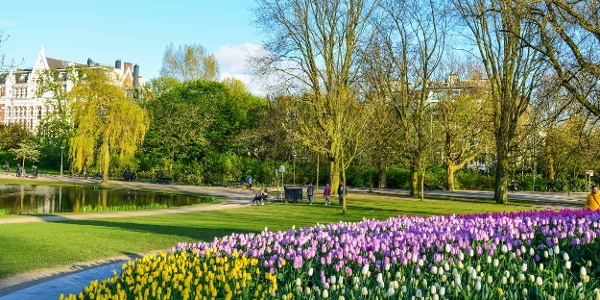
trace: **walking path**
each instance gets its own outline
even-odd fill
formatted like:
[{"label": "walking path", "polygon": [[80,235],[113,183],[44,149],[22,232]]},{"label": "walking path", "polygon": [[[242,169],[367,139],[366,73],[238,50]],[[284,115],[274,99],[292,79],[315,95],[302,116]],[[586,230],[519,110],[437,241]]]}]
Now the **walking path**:
[{"label": "walking path", "polygon": [[[114,270],[120,271],[123,263],[145,254],[116,257],[100,261],[74,264],[76,265],[31,272],[0,280],[0,300],[45,299],[58,299],[61,293],[67,295],[71,293],[76,294],[91,281],[104,279],[112,276]],[[167,185],[136,182],[111,181],[111,187],[138,189],[155,189],[185,192],[194,192],[225,197],[230,200],[222,204],[152,210],[128,211],[109,213],[92,213],[55,216],[23,216],[0,219],[0,224],[31,222],[46,222],[66,220],[74,220],[142,216],[228,209],[246,206],[256,191],[238,188],[188,186],[178,185]],[[509,194],[509,200],[520,200],[533,202],[537,205],[559,208],[565,207],[574,208],[583,208],[586,193],[548,193],[516,192]],[[463,197],[468,198],[493,198],[493,192],[483,191],[425,191],[426,195]],[[68,183],[94,183],[94,180],[86,180],[79,177],[55,176],[47,175],[39,180]],[[408,190],[378,189],[371,189],[373,193],[397,196],[408,196]],[[350,188],[348,192],[369,192],[370,189]],[[0,174],[0,178],[16,178],[5,174]]]}]

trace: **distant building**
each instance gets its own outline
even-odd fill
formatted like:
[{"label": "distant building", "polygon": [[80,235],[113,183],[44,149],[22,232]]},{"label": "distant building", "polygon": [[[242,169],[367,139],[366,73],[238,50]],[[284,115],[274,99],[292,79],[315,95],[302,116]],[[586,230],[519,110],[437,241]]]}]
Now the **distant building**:
[{"label": "distant building", "polygon": [[73,82],[67,79],[67,67],[76,66],[94,68],[103,68],[112,69],[115,75],[116,84],[123,86],[124,90],[131,96],[137,88],[145,83],[143,79],[139,74],[139,66],[128,62],[122,64],[120,59],[116,61],[114,67],[103,66],[95,63],[90,59],[84,64],[67,61],[46,57],[42,47],[33,68],[12,70],[8,72],[0,74],[0,122],[6,125],[20,123],[32,132],[36,132],[40,121],[48,114],[54,111],[55,101],[53,92],[47,92],[41,95],[37,95],[39,75],[48,69],[55,69],[59,72],[63,89],[66,93],[73,88]]}]

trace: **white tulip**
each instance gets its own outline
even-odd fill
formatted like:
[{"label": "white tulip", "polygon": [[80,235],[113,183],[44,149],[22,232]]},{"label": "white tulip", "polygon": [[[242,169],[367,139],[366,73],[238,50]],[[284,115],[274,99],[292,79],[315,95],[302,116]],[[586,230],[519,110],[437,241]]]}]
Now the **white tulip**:
[{"label": "white tulip", "polygon": [[568,253],[564,252],[563,253],[563,258],[565,261],[569,261],[570,258],[569,257]]},{"label": "white tulip", "polygon": [[384,281],[383,280],[382,273],[378,273],[376,277],[376,282],[380,283]]},{"label": "white tulip", "polygon": [[323,289],[322,296],[324,299],[327,299],[329,295],[328,292],[328,291],[326,288],[324,291]]},{"label": "white tulip", "polygon": [[543,281],[541,277],[537,277],[536,279],[536,283],[538,286],[542,286],[543,282]]},{"label": "white tulip", "polygon": [[432,274],[435,275],[438,273],[438,269],[437,266],[433,265],[435,266],[432,266],[431,271]]},{"label": "white tulip", "polygon": [[521,270],[522,268],[522,272],[526,272],[527,270],[527,263],[523,263]]},{"label": "white tulip", "polygon": [[314,270],[311,266],[311,268],[309,268],[308,272],[308,276],[312,276],[314,272]]},{"label": "white tulip", "polygon": [[445,287],[440,287],[439,294],[440,296],[444,296],[445,294]]},{"label": "white tulip", "polygon": [[366,287],[362,287],[362,294],[363,296],[367,296],[369,293],[368,289]]},{"label": "white tulip", "polygon": [[587,275],[587,271],[585,267],[583,265],[580,270],[580,276],[585,277]]},{"label": "white tulip", "polygon": [[369,265],[367,264],[365,264],[362,269],[362,275],[367,275],[367,274],[369,271]]},{"label": "white tulip", "polygon": [[543,271],[544,269],[544,264],[542,263],[540,263],[538,267],[540,271]]},{"label": "white tulip", "polygon": [[507,245],[503,244],[501,248],[501,250],[503,253],[507,253],[508,251],[508,249]]},{"label": "white tulip", "polygon": [[571,267],[571,261],[566,261],[565,266],[566,269],[570,269]]},{"label": "white tulip", "polygon": [[499,261],[496,257],[493,261],[493,265],[496,269],[499,265]]},{"label": "white tulip", "polygon": [[393,296],[395,292],[394,288],[390,286],[387,292],[388,297],[389,296]]}]

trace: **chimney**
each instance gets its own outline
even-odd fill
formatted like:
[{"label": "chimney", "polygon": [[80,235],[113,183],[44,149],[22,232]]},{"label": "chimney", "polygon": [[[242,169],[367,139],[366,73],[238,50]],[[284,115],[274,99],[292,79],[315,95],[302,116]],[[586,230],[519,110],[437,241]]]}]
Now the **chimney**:
[{"label": "chimney", "polygon": [[120,59],[119,59],[115,61],[115,69],[121,69],[121,65],[122,63]]},{"label": "chimney", "polygon": [[135,64],[133,68],[133,74],[132,72],[133,81],[133,85],[135,88],[139,87],[139,65],[137,64]]},{"label": "chimney", "polygon": [[132,71],[132,63],[128,62],[124,62],[124,72],[131,71]]}]

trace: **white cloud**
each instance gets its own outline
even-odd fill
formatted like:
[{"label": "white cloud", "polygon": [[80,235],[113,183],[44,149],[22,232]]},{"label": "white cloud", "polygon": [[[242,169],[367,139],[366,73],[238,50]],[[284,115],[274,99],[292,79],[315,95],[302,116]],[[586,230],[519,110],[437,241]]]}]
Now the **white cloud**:
[{"label": "white cloud", "polygon": [[261,84],[250,75],[250,71],[248,63],[248,59],[254,55],[261,52],[263,48],[261,45],[249,43],[244,43],[246,44],[232,46],[228,45],[221,46],[218,51],[214,54],[219,64],[221,75],[221,79],[228,78],[235,78],[245,83],[250,92],[256,95],[263,95],[266,93],[260,89]]},{"label": "white cloud", "polygon": [[3,27],[11,27],[16,26],[16,23],[14,21],[5,19],[0,19],[0,26]]}]

